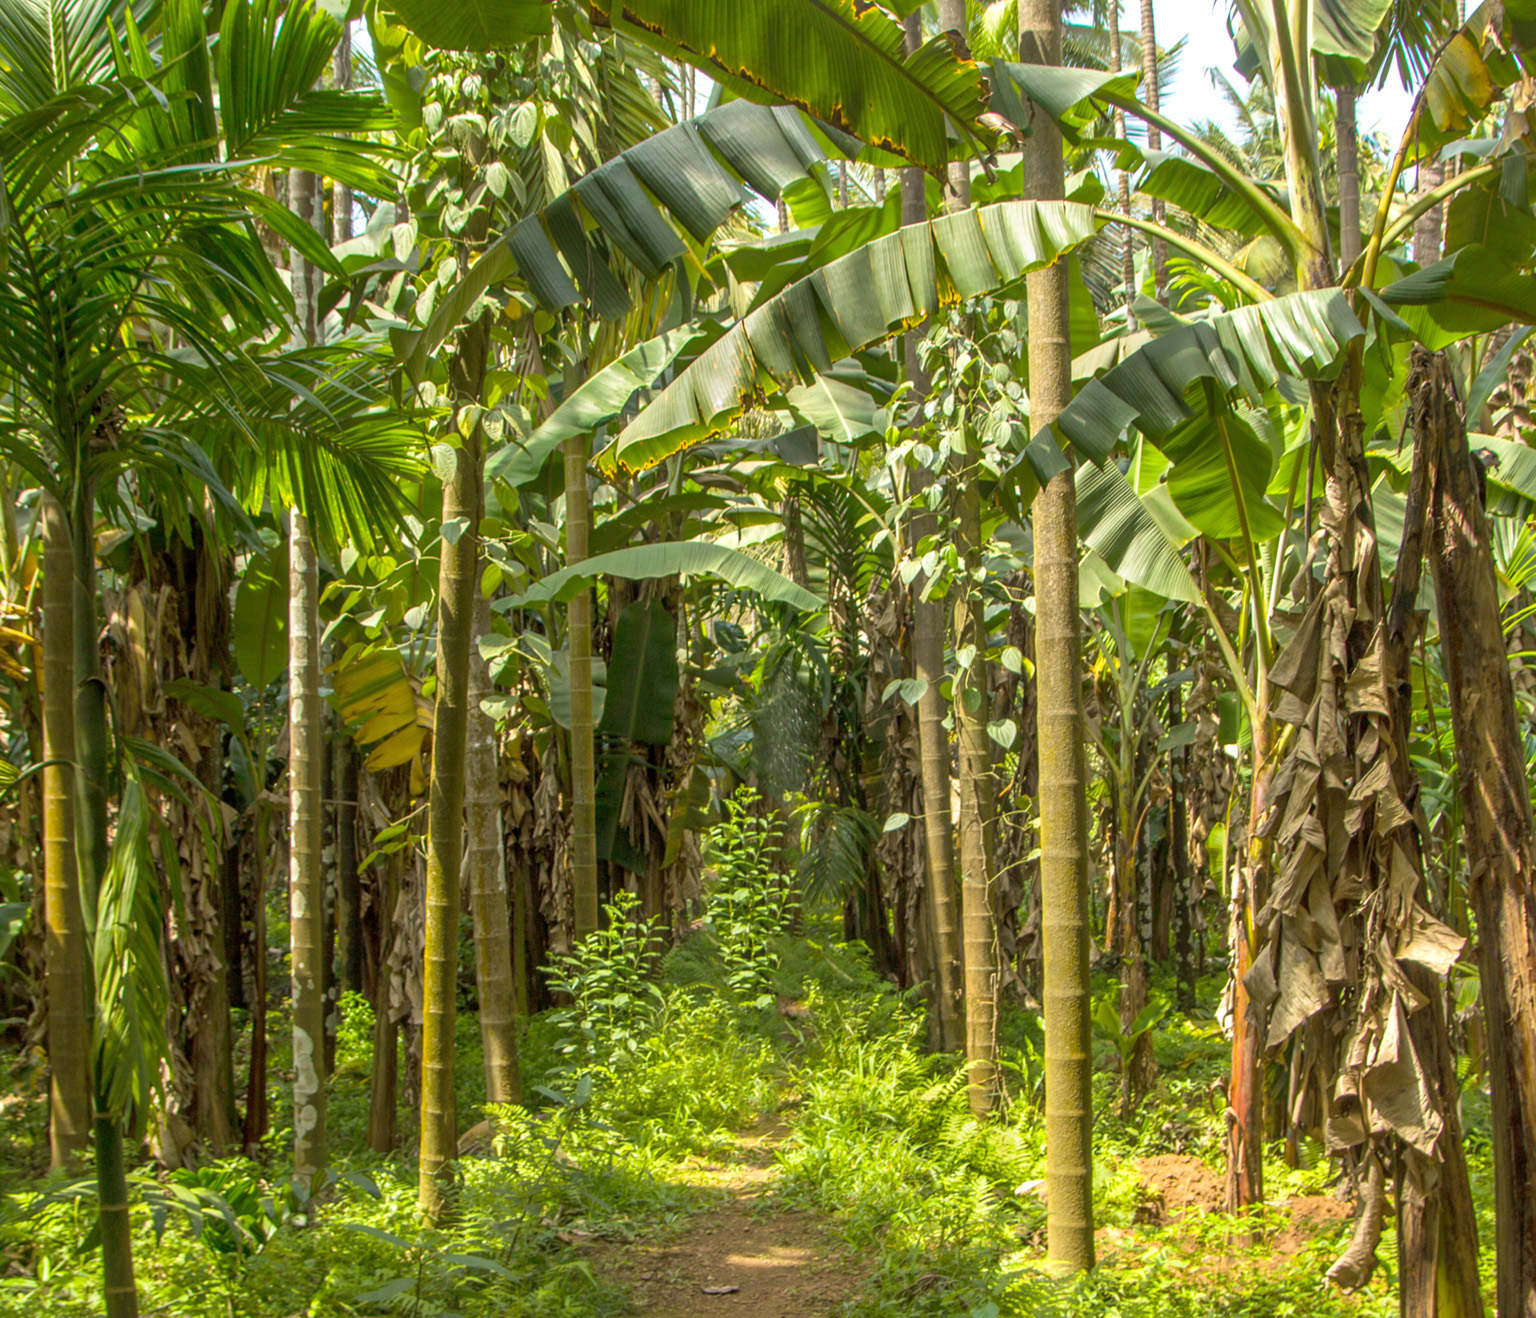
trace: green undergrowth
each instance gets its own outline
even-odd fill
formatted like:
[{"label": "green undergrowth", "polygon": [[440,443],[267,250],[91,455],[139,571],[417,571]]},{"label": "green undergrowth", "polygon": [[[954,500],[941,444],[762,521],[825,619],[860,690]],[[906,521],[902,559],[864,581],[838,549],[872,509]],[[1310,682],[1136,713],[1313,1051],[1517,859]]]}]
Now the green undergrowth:
[{"label": "green undergrowth", "polygon": [[[465,1157],[454,1219],[437,1231],[420,1227],[410,1137],[390,1159],[365,1151],[370,1020],[364,1002],[349,999],[328,1096],[333,1171],[319,1187],[294,1186],[287,1173],[286,1021],[273,1021],[273,1131],[256,1162],[237,1157],[168,1176],[140,1167],[134,1189],[135,1252],[146,1314],[284,1318],[302,1314],[598,1318],[632,1312],[625,1290],[594,1264],[589,1242],[664,1238],[719,1201],[698,1171],[740,1157],[740,1131],[776,1130],[777,1208],[810,1209],[825,1218],[833,1247],[866,1282],[842,1310],[844,1317],[1066,1315],[1106,1318],[1368,1317],[1396,1312],[1391,1232],[1376,1279],[1362,1296],[1342,1297],[1322,1276],[1342,1246],[1348,1221],[1297,1233],[1280,1202],[1242,1224],[1211,1211],[1170,1222],[1152,1209],[1138,1162],[1169,1153],[1220,1170],[1227,1045],[1213,1017],[1220,977],[1200,983],[1194,1010],[1167,1009],[1153,1029],[1158,1086],[1128,1121],[1118,1117],[1118,1041],[1104,1030],[1096,1043],[1095,1205],[1101,1265],[1089,1276],[1060,1282],[1046,1275],[1041,1030],[1036,1012],[1011,1004],[1002,1018],[1004,1113],[984,1123],[972,1117],[958,1061],[923,1051],[923,1002],[876,976],[862,947],[841,944],[827,921],[803,913],[798,936],[741,937],[739,905],[667,955],[658,976],[631,904],[612,908],[603,938],[556,967],[566,1005],[526,1022],[520,1054],[527,1106],[484,1111],[478,1026],[471,1011],[460,1017],[458,1080],[462,1129],[491,1115],[496,1133],[484,1156]],[[100,1312],[90,1185],[38,1180],[13,1134],[0,1234],[0,1314],[80,1318]],[[1310,1146],[1288,1167],[1275,1146],[1265,1172],[1272,1201],[1331,1193],[1332,1165]],[[1489,1201],[1486,1106],[1468,1092],[1467,1142],[1481,1205]],[[1153,999],[1172,1003],[1175,985],[1156,983]],[[401,1132],[415,1129],[402,1097]]]}]

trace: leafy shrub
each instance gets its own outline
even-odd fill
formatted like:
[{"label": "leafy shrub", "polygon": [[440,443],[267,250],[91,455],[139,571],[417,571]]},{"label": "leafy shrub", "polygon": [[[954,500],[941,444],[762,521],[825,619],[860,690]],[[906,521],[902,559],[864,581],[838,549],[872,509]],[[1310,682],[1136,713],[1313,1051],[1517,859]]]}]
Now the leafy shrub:
[{"label": "leafy shrub", "polygon": [[651,1030],[655,1015],[663,1000],[651,972],[659,935],[656,923],[639,918],[639,898],[623,891],[605,909],[607,924],[578,941],[570,953],[555,956],[549,974],[552,989],[569,997],[570,1004],[550,1017],[562,1037],[556,1049],[570,1066],[606,1061],[619,1054],[636,1052]]},{"label": "leafy shrub", "polygon": [[793,915],[794,895],[789,879],[773,869],[784,841],[781,821],[752,813],[761,800],[750,788],[742,787],[726,804],[726,818],[707,832],[703,852],[705,864],[714,877],[707,900],[705,922],[719,946],[727,985],[739,1001],[762,1009],[774,1004],[775,976],[781,958],[775,942],[788,930]]}]

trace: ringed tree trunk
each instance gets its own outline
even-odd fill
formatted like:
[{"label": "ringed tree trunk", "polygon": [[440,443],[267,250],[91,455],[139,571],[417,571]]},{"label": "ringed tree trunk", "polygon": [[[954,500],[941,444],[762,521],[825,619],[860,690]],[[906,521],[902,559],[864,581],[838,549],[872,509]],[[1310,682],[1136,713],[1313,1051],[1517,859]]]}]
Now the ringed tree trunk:
[{"label": "ringed tree trunk", "polygon": [[43,692],[44,758],[55,763],[43,769],[45,958],[50,1079],[50,1144],[53,1168],[72,1167],[88,1145],[91,1133],[90,1010],[85,938],[75,851],[74,759],[75,755],[74,692],[73,572],[70,530],[63,508],[52,495],[45,495],[42,502],[44,687]]},{"label": "ringed tree trunk", "polygon": [[[1133,310],[1136,293],[1133,230],[1125,225],[1122,234],[1122,273],[1127,321],[1127,332],[1133,332],[1138,325]],[[1120,0],[1112,0],[1110,19],[1109,41],[1110,69],[1112,73],[1121,73],[1123,65]],[[1131,213],[1131,198],[1128,173],[1124,170],[1117,170],[1117,186],[1120,209],[1128,217]],[[1124,111],[1116,106],[1112,112],[1112,130],[1115,137],[1124,141],[1127,135]]]},{"label": "ringed tree trunk", "polygon": [[1514,702],[1487,521],[1450,373],[1443,359],[1436,359],[1425,396],[1415,400],[1416,442],[1431,473],[1430,546],[1458,762],[1471,898],[1479,931],[1478,960],[1489,1047],[1495,1187],[1496,1301],[1500,1318],[1532,1318],[1536,1313],[1536,1202],[1530,1187],[1536,1175],[1536,889],[1536,833],[1526,783],[1522,728]]},{"label": "ringed tree trunk", "polygon": [[[481,433],[478,421],[456,452],[452,476],[444,483],[438,614],[437,687],[433,729],[428,844],[426,869],[421,1082],[420,1210],[429,1223],[441,1220],[451,1207],[458,1136],[454,1064],[464,799],[469,705],[468,691],[479,551],[478,525],[482,478]],[[483,319],[459,333],[449,373],[456,403],[460,406],[481,398],[490,345],[490,325]]]},{"label": "ringed tree trunk", "polygon": [[[290,916],[295,1174],[309,1178],[326,1166],[324,941],[325,937],[322,764],[325,709],[320,696],[320,626],[318,610],[318,565],[305,514],[295,507],[290,512],[289,589],[289,666]],[[309,345],[319,341],[317,272],[293,249],[289,258],[299,336]],[[308,170],[289,170],[289,206],[302,221],[317,229],[318,178]]]},{"label": "ringed tree trunk", "polygon": [[[1088,824],[1074,472],[1068,466],[1041,489],[1033,508],[1037,610],[1038,738],[1041,832],[1041,877],[1049,1260],[1063,1270],[1093,1267],[1091,1050],[1088,948]],[[1067,264],[1061,262],[1028,275],[1028,363],[1034,431],[1052,424],[1072,399]],[[1046,114],[1037,113],[1023,152],[1027,197],[1056,201],[1064,196],[1064,164],[1059,130]],[[1019,0],[1021,61],[1053,66],[1061,64],[1061,0]]]},{"label": "ringed tree trunk", "polygon": [[1359,163],[1357,118],[1357,89],[1352,85],[1338,87],[1336,97],[1336,142],[1340,240],[1340,265],[1346,273],[1362,253],[1360,210]]},{"label": "ringed tree trunk", "polygon": [[[954,1051],[965,1045],[962,999],[960,939],[955,908],[954,825],[951,806],[951,758],[943,694],[945,626],[941,602],[921,599],[922,577],[913,583],[911,657],[914,676],[924,685],[917,702],[925,859],[925,890],[932,933],[934,989],[929,1038],[936,1051]],[[927,218],[924,174],[917,168],[906,168],[901,173],[903,225],[918,223]],[[914,330],[904,338],[904,368],[917,396],[926,396],[928,380],[918,358],[922,332]],[[913,545],[937,533],[936,516],[920,503],[910,522]],[[906,18],[906,46],[912,52],[921,44],[920,18],[915,14]],[[932,482],[932,474],[920,469],[912,474],[912,494],[916,500]]]},{"label": "ringed tree trunk", "polygon": [[[954,648],[957,656],[969,648],[971,660],[957,671],[953,685],[955,726],[957,730],[960,810],[959,833],[966,1039],[969,1104],[978,1117],[991,1112],[997,1104],[998,937],[993,886],[994,821],[997,788],[988,725],[990,710],[985,609],[976,574],[983,568],[982,520],[976,465],[956,459],[951,468],[955,489],[955,516],[961,555],[967,568],[967,586],[954,602]],[[969,161],[961,160],[950,162],[950,210],[966,209],[971,197]],[[967,28],[965,0],[939,0],[939,26],[964,34]]]},{"label": "ringed tree trunk", "polygon": [[[1153,0],[1140,0],[1140,36],[1142,71],[1142,94],[1144,103],[1154,114],[1160,112],[1158,81],[1158,64]],[[1165,303],[1167,299],[1167,248],[1163,239],[1155,237],[1151,246],[1156,300]],[[1161,133],[1157,125],[1149,123],[1146,127],[1148,150],[1161,151]],[[1154,198],[1152,202],[1152,221],[1159,226],[1165,224],[1166,210],[1162,199]]]},{"label": "ringed tree trunk", "polygon": [[[571,719],[570,740],[571,810],[570,856],[573,909],[573,940],[578,940],[597,930],[600,920],[597,863],[594,727],[592,676],[592,590],[583,588],[567,606],[567,633]],[[587,559],[590,524],[590,496],[588,484],[589,435],[583,433],[570,436],[564,443],[566,519],[566,567]]]},{"label": "ringed tree trunk", "polygon": [[356,748],[344,729],[338,729],[335,778],[338,785],[336,808],[336,864],[335,943],[337,985],[342,992],[362,993],[364,956],[357,830],[359,767]]},{"label": "ringed tree trunk", "polygon": [[980,492],[973,469],[957,473],[958,527],[962,556],[970,575],[967,587],[954,602],[956,650],[972,649],[972,660],[957,672],[954,683],[954,714],[959,741],[961,892],[968,1089],[971,1109],[978,1117],[993,1111],[997,1102],[998,941],[992,889],[991,816],[997,791],[987,723],[990,711],[986,663],[987,638],[983,604],[973,575],[982,563]]},{"label": "ringed tree trunk", "polygon": [[[95,914],[108,857],[108,808],[109,744],[105,685],[101,674],[96,611],[97,593],[94,530],[94,493],[88,480],[78,479],[70,518],[73,578],[73,669],[76,782],[76,861],[82,910]],[[107,1097],[107,1077],[100,1073],[99,1051],[93,1060],[92,1117],[103,1275],[103,1296],[106,1318],[138,1318],[122,1115],[112,1110]]]},{"label": "ringed tree trunk", "polygon": [[[473,916],[479,1020],[484,1059],[487,1103],[510,1104],[522,1101],[516,1035],[516,1014],[506,862],[502,833],[500,778],[495,725],[480,705],[493,691],[488,665],[474,645],[470,653],[468,774],[470,783],[467,810],[469,883]],[[488,602],[476,589],[473,610],[476,637],[490,634]]]},{"label": "ringed tree trunk", "polygon": [[325,1168],[327,1162],[324,1057],[325,1002],[323,976],[324,908],[322,768],[324,711],[320,695],[318,566],[306,519],[298,509],[291,510],[289,567],[290,725],[290,868],[291,988],[294,1079],[293,1091],[295,1171],[306,1178]]}]

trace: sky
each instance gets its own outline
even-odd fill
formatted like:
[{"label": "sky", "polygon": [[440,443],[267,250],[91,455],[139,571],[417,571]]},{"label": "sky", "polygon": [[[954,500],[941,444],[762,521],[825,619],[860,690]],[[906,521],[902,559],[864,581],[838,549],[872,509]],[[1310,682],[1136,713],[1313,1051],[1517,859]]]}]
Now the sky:
[{"label": "sky", "polygon": [[[1209,82],[1205,69],[1216,66],[1241,89],[1241,81],[1231,69],[1235,52],[1226,28],[1229,0],[1154,0],[1154,13],[1159,47],[1169,46],[1180,37],[1188,37],[1173,91],[1160,106],[1164,113],[1181,122],[1211,118],[1229,128],[1234,124]],[[1356,118],[1362,133],[1381,132],[1394,147],[1406,125],[1412,98],[1393,74],[1388,86],[1360,97]],[[1139,24],[1139,10],[1134,0],[1126,0],[1122,9],[1124,26],[1134,29]]]}]

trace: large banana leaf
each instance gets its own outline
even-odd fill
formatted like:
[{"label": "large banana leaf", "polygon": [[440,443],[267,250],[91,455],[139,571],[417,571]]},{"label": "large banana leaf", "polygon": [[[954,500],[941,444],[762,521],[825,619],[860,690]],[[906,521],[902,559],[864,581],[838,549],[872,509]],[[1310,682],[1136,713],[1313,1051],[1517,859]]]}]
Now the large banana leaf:
[{"label": "large banana leaf", "polygon": [[826,607],[821,599],[747,554],[705,540],[640,545],[600,554],[548,576],[520,596],[499,602],[494,606],[502,611],[552,602],[567,602],[604,575],[630,580],[647,580],[679,575],[708,575],[774,603],[783,603],[805,612],[817,612]]},{"label": "large banana leaf", "polygon": [[[1325,380],[1337,372],[1347,343],[1364,333],[1340,290],[1299,293],[1179,327],[1155,338],[1083,388],[1055,424],[1059,433],[1084,452],[1107,451],[1132,424],[1172,462],[1165,489],[1180,513],[1198,531],[1216,538],[1244,537],[1260,543],[1279,531],[1282,516],[1264,497],[1276,456],[1271,447],[1230,404],[1233,394],[1259,406],[1283,376]],[[1103,556],[1117,572],[1155,591],[1169,589],[1144,576],[1151,568],[1122,571],[1114,556],[1117,538]],[[1106,535],[1120,536],[1128,524],[1109,515],[1130,507],[1122,497],[1117,504],[1105,503]],[[1031,455],[1056,448],[1049,435],[1039,434],[1031,446]],[[1108,502],[1109,490],[1093,486],[1096,497]]]},{"label": "large banana leaf", "polygon": [[388,0],[388,5],[407,27],[429,45],[442,49],[482,52],[519,46],[537,37],[548,35],[552,28],[552,0],[435,0]]},{"label": "large banana leaf", "polygon": [[676,643],[676,621],[660,599],[632,602],[621,611],[616,625],[608,673],[608,696],[598,731],[629,741],[665,746],[670,742],[673,729],[673,713],[680,682]]},{"label": "large banana leaf", "polygon": [[[1160,198],[1215,227],[1253,237],[1269,232],[1266,217],[1251,204],[1247,196],[1236,191],[1208,166],[1186,155],[1147,151],[1143,153],[1149,167],[1136,184],[1138,190],[1148,196]],[[1259,180],[1251,180],[1252,186],[1268,193],[1278,205],[1285,205],[1284,199],[1272,185]]]},{"label": "large banana leaf", "polygon": [[620,317],[630,309],[630,298],[610,259],[615,251],[650,278],[684,254],[685,244],[662,208],[696,240],[703,243],[748,196],[739,179],[761,195],[774,200],[789,183],[805,178],[825,155],[797,110],[732,101],[654,135],[603,164],[539,212],[524,218],[472,264],[461,279],[438,301],[425,328],[416,332],[391,331],[396,353],[414,376],[421,377],[434,353],[492,287],[520,275],[542,306],[556,311],[585,302],[604,318]]},{"label": "large banana leaf", "polygon": [[572,435],[592,434],[621,414],[637,391],[649,389],[678,356],[698,344],[718,338],[718,326],[690,323],[637,345],[602,369],[573,391],[525,441],[513,441],[493,454],[486,464],[485,477],[488,488],[499,479],[517,488],[536,479],[553,453]]},{"label": "large banana leaf", "polygon": [[236,590],[232,626],[233,649],[237,665],[248,683],[257,690],[262,690],[273,682],[287,667],[288,588],[286,543],[249,559]]},{"label": "large banana leaf", "polygon": [[1300,292],[1181,326],[1151,340],[1100,377],[1087,383],[1057,420],[1058,433],[1090,456],[1110,451],[1120,435],[1133,424],[1157,444],[1197,414],[1185,395],[1202,381],[1210,381],[1224,396],[1236,392],[1258,404],[1283,375],[1310,380],[1332,378],[1338,371],[1346,344],[1364,333],[1340,289]]},{"label": "large banana leaf", "polygon": [[1379,290],[1382,301],[1398,309],[1425,345],[1434,351],[1469,334],[1490,332],[1511,323],[1536,324],[1536,278],[1518,272],[1483,244],[1472,244],[1448,257]]},{"label": "large banana leaf", "polygon": [[642,471],[724,429],[753,400],[829,371],[833,362],[883,340],[951,303],[1014,285],[1028,270],[1050,264],[1091,238],[1100,226],[1091,207],[1079,204],[1011,201],[974,208],[909,226],[871,242],[791,285],[749,314],[685,370],[622,433],[601,464],[608,471]]},{"label": "large banana leaf", "polygon": [[986,91],[976,63],[960,57],[948,36],[935,37],[910,56],[905,52],[903,26],[870,0],[617,0],[591,0],[594,18],[628,30],[672,57],[703,69],[719,84],[745,97],[789,102],[870,145],[888,150],[938,173],[950,159],[950,131],[971,145],[989,136],[979,121],[986,107]]},{"label": "large banana leaf", "polygon": [[1142,498],[1115,465],[1086,463],[1077,469],[1076,481],[1078,532],[1085,545],[1098,553],[1116,574],[1165,598],[1193,602],[1200,600],[1199,590],[1182,557],[1178,538],[1157,510],[1150,496]]}]

